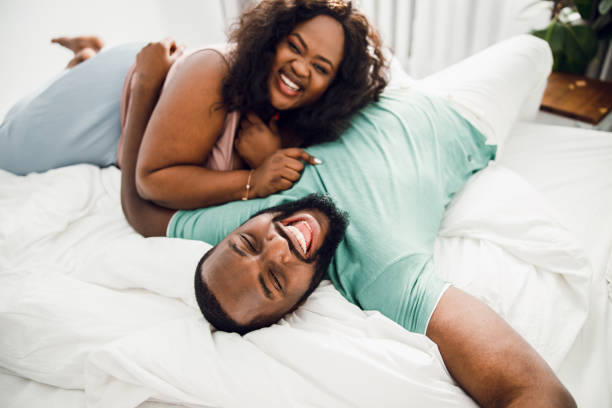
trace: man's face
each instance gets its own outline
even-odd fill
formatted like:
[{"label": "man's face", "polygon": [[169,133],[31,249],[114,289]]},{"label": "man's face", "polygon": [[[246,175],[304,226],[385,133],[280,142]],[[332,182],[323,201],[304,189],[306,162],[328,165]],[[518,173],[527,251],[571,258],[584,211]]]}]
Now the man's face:
[{"label": "man's face", "polygon": [[[231,233],[217,245],[202,264],[200,271],[202,279],[216,298],[224,312],[239,325],[248,324],[256,320],[267,321],[275,321],[294,308],[298,302],[310,287],[321,253],[333,252],[344,234],[345,222],[331,203],[332,210],[317,207],[311,203],[306,203],[307,208],[292,208],[290,214],[282,210],[263,213],[252,218]],[[330,219],[344,225],[339,230],[336,226],[330,234]]]}]

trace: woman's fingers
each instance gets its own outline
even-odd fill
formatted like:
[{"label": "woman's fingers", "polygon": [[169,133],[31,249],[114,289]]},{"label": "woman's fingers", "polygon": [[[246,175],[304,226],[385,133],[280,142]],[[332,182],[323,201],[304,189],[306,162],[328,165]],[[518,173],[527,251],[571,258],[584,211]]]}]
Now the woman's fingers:
[{"label": "woman's fingers", "polygon": [[283,179],[293,182],[298,181],[301,175],[301,172],[287,167],[285,167],[282,172],[281,175]]},{"label": "woman's fingers", "polygon": [[278,191],[281,191],[289,189],[293,186],[293,182],[283,178],[282,178],[278,180],[277,185]]},{"label": "woman's fingers", "polygon": [[185,44],[180,44],[182,45],[177,44],[176,40],[170,37],[167,37],[156,43],[149,43],[148,46],[153,46],[157,44],[162,46],[167,51],[169,56],[176,57],[181,56],[186,47]]},{"label": "woman's fingers", "polygon": [[174,39],[173,41],[172,37],[166,37],[160,41],[163,44],[169,48],[174,43]]},{"label": "woman's fingers", "polygon": [[300,148],[288,148],[279,150],[270,156],[266,158],[262,165],[256,168],[253,179],[255,194],[259,197],[265,197],[278,191],[286,190],[292,187],[294,183],[298,181],[305,166],[304,162],[314,164],[321,163],[319,161],[304,150]]},{"label": "woman's fingers", "polygon": [[289,157],[300,160],[302,160],[310,164],[317,165],[322,163],[320,160],[311,155],[303,149],[299,148],[288,148],[283,150],[284,154]]}]

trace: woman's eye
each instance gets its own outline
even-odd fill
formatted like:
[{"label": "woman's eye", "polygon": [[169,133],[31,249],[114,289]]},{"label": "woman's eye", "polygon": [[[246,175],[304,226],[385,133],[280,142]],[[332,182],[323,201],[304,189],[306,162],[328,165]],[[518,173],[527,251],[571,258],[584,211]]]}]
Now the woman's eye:
[{"label": "woman's eye", "polygon": [[288,41],[288,45],[290,49],[294,52],[298,53],[299,55],[300,51],[296,45],[291,41]]},{"label": "woman's eye", "polygon": [[327,69],[322,66],[318,64],[314,64],[315,69],[320,73],[326,75],[327,75],[328,72]]}]

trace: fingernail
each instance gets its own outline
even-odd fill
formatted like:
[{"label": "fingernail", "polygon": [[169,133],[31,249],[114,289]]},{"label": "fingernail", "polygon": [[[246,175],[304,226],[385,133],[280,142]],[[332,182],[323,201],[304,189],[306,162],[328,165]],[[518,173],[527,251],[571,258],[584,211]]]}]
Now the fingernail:
[{"label": "fingernail", "polygon": [[322,164],[322,161],[321,160],[317,158],[313,158],[313,162],[318,165],[318,164]]}]

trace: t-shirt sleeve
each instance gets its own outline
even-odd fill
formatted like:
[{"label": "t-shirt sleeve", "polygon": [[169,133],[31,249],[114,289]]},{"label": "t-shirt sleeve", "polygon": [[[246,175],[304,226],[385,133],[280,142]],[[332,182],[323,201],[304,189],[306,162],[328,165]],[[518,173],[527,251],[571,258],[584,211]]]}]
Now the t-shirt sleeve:
[{"label": "t-shirt sleeve", "polygon": [[287,198],[281,195],[274,195],[263,199],[257,199],[242,201],[236,201],[217,206],[185,211],[177,211],[171,219],[168,226],[166,235],[169,237],[180,238],[204,241],[212,245],[216,245],[228,234],[250,218],[254,214],[263,209],[277,205],[287,201]]},{"label": "t-shirt sleeve", "polygon": [[356,298],[364,310],[377,310],[410,331],[425,334],[429,320],[441,296],[449,285],[434,272],[433,261],[431,255],[421,254],[413,254],[402,258],[385,267],[375,280],[361,290]]}]

